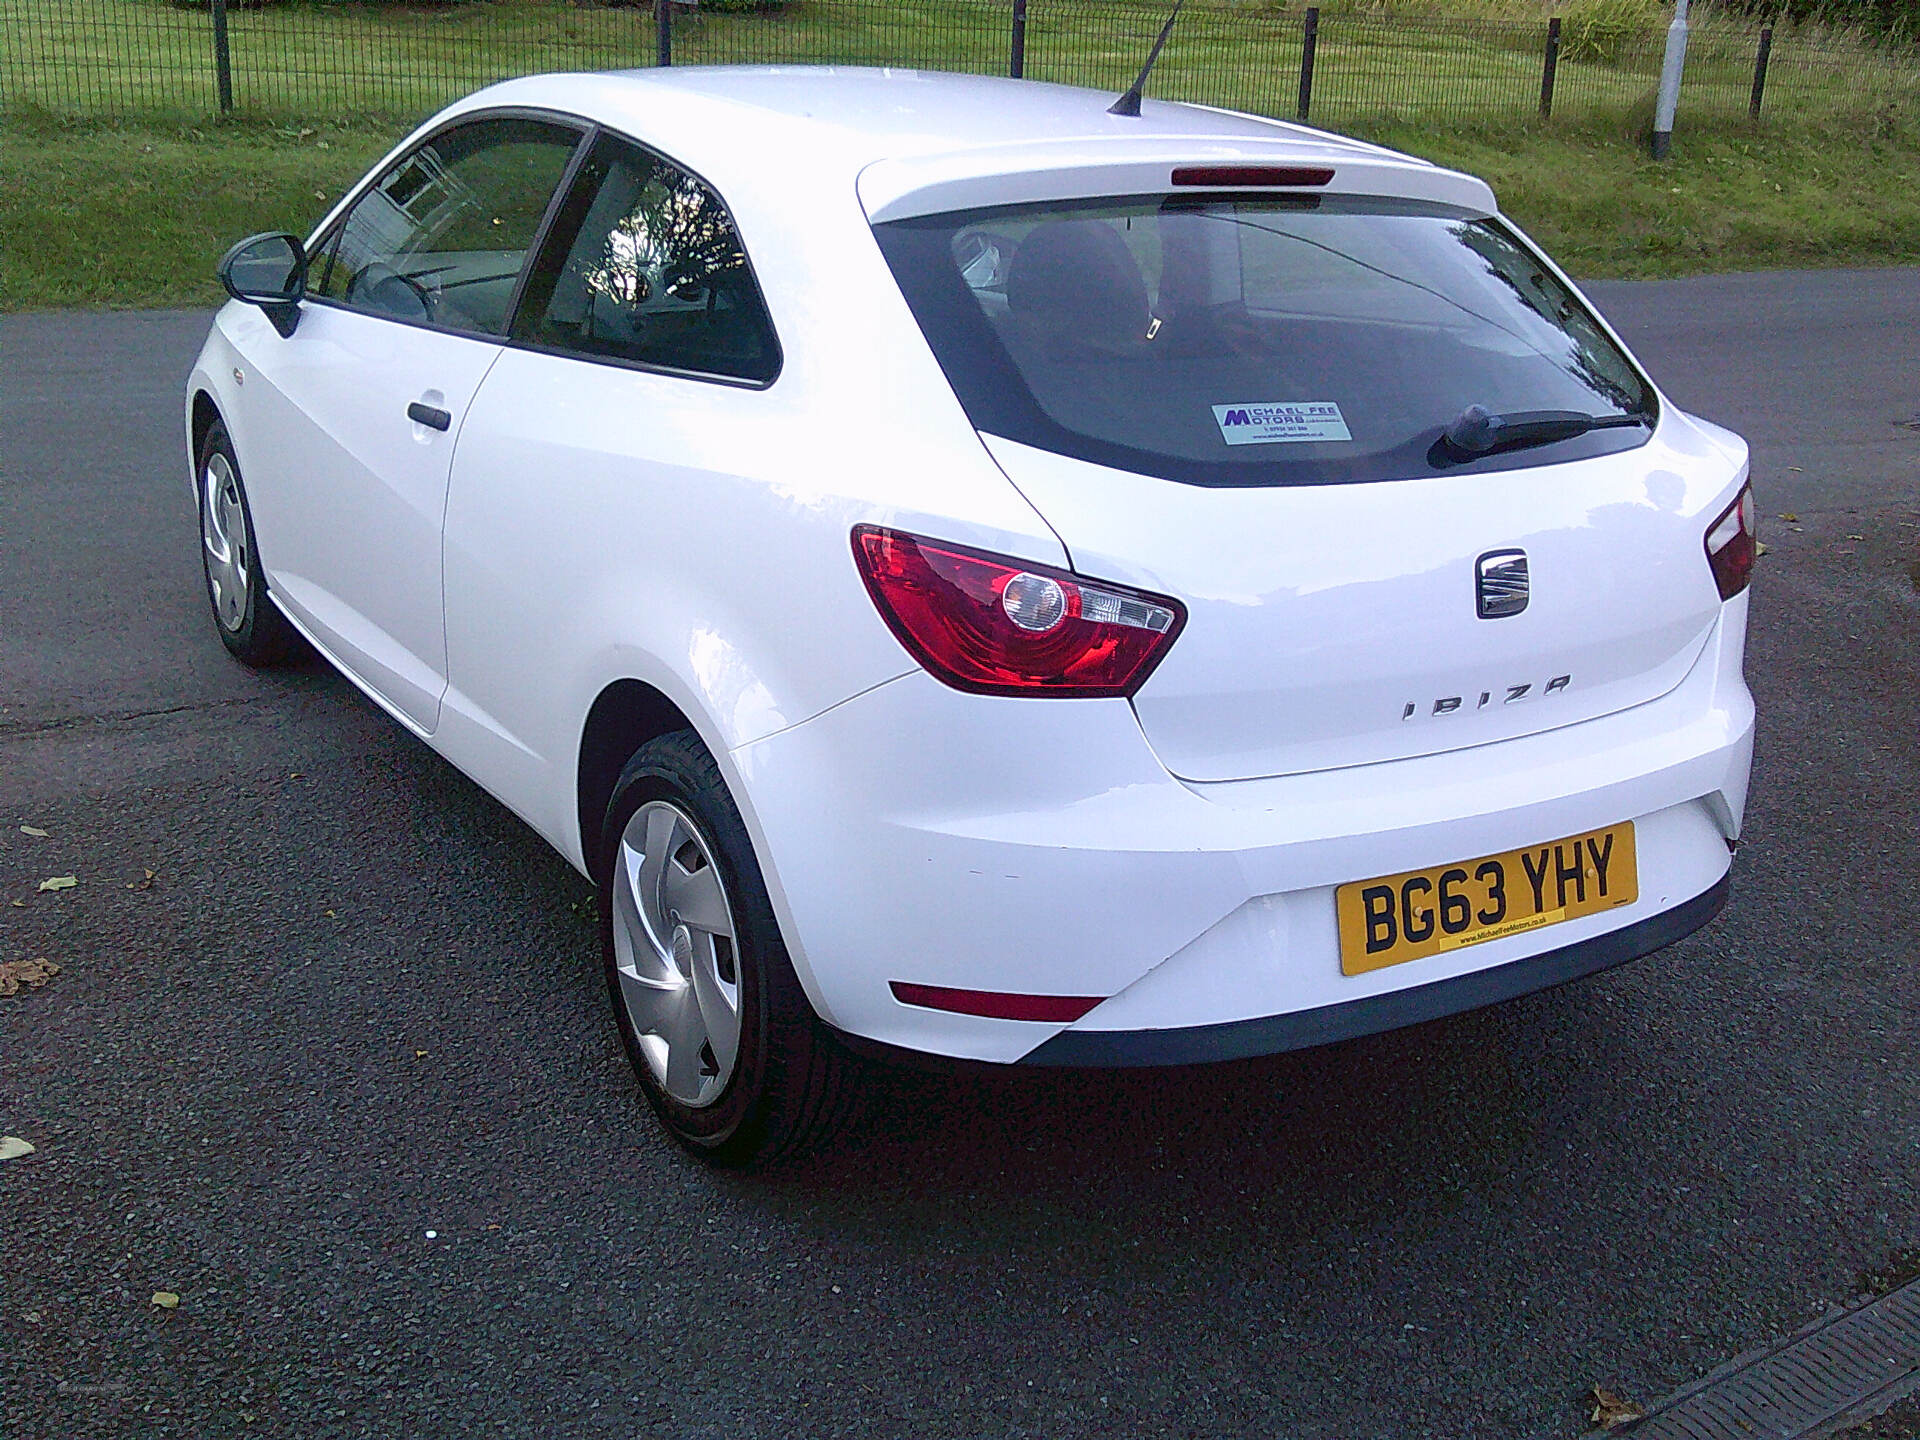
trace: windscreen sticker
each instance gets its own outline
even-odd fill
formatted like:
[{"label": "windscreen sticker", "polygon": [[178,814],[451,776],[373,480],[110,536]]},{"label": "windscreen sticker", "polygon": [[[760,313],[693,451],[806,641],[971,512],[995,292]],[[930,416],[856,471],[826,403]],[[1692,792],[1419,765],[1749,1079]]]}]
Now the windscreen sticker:
[{"label": "windscreen sticker", "polygon": [[1337,404],[1330,402],[1271,402],[1215,405],[1212,410],[1224,441],[1230,445],[1297,442],[1350,441],[1352,437]]}]

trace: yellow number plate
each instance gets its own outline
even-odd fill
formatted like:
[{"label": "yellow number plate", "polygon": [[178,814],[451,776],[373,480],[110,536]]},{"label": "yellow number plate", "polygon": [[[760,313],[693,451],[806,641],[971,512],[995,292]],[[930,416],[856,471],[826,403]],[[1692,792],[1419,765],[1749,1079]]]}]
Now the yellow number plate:
[{"label": "yellow number plate", "polygon": [[1633,824],[1627,822],[1603,830],[1453,865],[1342,885],[1336,897],[1342,973],[1357,974],[1544,927],[1632,903],[1637,899],[1637,868]]}]

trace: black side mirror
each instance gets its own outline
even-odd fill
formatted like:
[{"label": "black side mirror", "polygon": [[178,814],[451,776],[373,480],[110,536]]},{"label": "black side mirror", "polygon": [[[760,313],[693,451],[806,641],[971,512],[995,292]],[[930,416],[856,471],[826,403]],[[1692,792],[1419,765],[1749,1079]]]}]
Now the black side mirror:
[{"label": "black side mirror", "polygon": [[232,298],[261,307],[282,337],[291,336],[297,328],[300,303],[306,293],[307,259],[302,241],[292,234],[268,233],[247,238],[230,249],[218,265],[218,276]]}]

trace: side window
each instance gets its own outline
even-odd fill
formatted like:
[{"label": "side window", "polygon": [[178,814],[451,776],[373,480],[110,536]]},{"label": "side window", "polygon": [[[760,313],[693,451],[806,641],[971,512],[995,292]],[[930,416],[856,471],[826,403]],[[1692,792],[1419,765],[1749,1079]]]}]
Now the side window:
[{"label": "side window", "polygon": [[467,332],[504,334],[515,282],[549,203],[580,137],[569,127],[527,119],[501,118],[477,121],[438,135],[404,157],[353,205],[334,241],[317,294],[355,310]]},{"label": "side window", "polygon": [[724,205],[705,183],[667,160],[604,134],[595,144],[553,226],[546,248],[528,284],[514,338],[522,342],[575,354],[765,383],[775,378],[780,360],[777,341],[740,238]]}]

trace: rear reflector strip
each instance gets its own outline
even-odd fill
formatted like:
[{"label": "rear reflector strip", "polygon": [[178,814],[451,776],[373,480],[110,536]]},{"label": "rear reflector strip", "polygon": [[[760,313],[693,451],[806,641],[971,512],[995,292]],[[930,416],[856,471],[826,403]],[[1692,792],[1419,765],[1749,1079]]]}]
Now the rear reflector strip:
[{"label": "rear reflector strip", "polygon": [[1331,167],[1294,167],[1226,165],[1176,167],[1172,173],[1172,183],[1177,186],[1197,186],[1219,188],[1246,187],[1303,187],[1324,186],[1332,180],[1335,172]]},{"label": "rear reflector strip", "polygon": [[894,997],[902,1003],[919,1007],[999,1019],[1059,1023],[1075,1022],[1102,1002],[1103,997],[1020,994],[969,990],[893,981],[889,984]]}]

